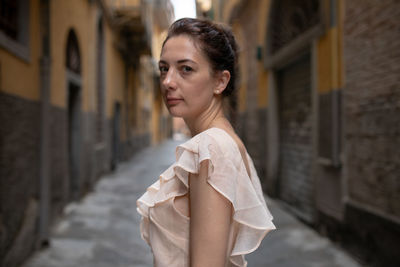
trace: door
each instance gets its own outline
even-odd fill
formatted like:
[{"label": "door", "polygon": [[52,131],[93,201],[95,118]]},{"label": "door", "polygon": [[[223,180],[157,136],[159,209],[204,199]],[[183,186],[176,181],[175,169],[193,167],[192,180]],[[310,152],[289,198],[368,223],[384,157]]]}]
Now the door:
[{"label": "door", "polygon": [[311,98],[311,67],[310,54],[308,53],[278,72],[279,124],[279,134],[280,138],[279,149],[278,192],[280,198],[290,205],[298,215],[308,221],[312,221],[314,203],[313,202],[313,183],[311,174],[312,162],[312,121]]},{"label": "door", "polygon": [[113,130],[112,156],[111,167],[112,170],[114,170],[120,158],[120,137],[121,107],[120,103],[115,103],[114,108]]},{"label": "door", "polygon": [[69,159],[68,157],[69,165],[69,195],[70,199],[77,199],[80,194],[80,154],[81,142],[80,109],[80,87],[69,82],[68,91],[68,151]]}]

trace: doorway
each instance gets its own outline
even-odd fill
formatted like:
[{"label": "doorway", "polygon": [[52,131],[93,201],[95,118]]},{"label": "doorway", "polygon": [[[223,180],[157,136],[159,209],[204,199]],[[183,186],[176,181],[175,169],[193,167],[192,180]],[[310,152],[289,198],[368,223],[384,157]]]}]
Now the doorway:
[{"label": "doorway", "polygon": [[310,53],[307,53],[277,72],[278,81],[279,121],[279,158],[278,181],[278,196],[291,206],[300,215],[308,221],[313,215],[313,191],[314,185],[311,174],[312,164],[312,131],[311,78],[311,58]]},{"label": "doorway", "polygon": [[111,168],[113,171],[116,167],[120,158],[120,135],[121,115],[121,104],[117,102],[114,106],[113,130],[113,134],[112,153]]},{"label": "doorway", "polygon": [[81,126],[80,115],[81,111],[80,108],[81,104],[80,93],[81,90],[79,86],[69,81],[68,86],[68,157],[69,179],[69,198],[73,200],[77,199],[80,194],[80,167],[81,158],[80,160],[81,152]]}]

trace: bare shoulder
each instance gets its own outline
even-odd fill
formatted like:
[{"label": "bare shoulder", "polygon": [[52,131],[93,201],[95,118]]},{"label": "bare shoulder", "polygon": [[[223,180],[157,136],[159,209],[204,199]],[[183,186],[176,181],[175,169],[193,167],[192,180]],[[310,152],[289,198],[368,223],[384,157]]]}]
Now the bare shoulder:
[{"label": "bare shoulder", "polygon": [[[236,133],[232,127],[216,127],[221,129],[225,132],[231,137],[236,144],[238,149],[242,156],[243,157],[246,155],[247,151],[245,147],[245,146],[240,138]],[[230,140],[229,142],[227,141],[226,143],[227,145],[230,144]]]},{"label": "bare shoulder", "polygon": [[230,128],[221,128],[229,135],[230,135],[237,145],[238,148],[246,168],[246,170],[250,177],[250,171],[249,164],[247,158],[247,151],[245,146],[240,138],[233,129],[234,128],[228,127]]},{"label": "bare shoulder", "polygon": [[245,154],[246,153],[246,149],[242,141],[238,135],[236,133],[231,127],[221,127],[221,129],[225,131],[235,142],[236,143],[239,150],[241,154]]}]

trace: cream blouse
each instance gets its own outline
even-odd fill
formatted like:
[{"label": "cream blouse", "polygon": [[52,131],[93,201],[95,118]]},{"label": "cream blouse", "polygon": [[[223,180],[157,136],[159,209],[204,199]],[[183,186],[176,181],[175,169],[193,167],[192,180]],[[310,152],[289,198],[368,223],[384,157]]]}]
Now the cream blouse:
[{"label": "cream blouse", "polygon": [[142,216],[140,227],[142,237],[151,247],[154,257],[154,267],[189,267],[189,232],[190,218],[179,212],[174,205],[174,198],[187,194],[189,173],[198,173],[202,161],[209,160],[208,183],[232,203],[233,208],[227,256],[226,266],[248,266],[244,256],[258,248],[265,235],[276,226],[271,222],[273,218],[266,205],[263,195],[259,179],[250,156],[247,154],[250,171],[249,177],[243,160],[237,144],[229,134],[220,128],[211,128],[198,134],[183,144],[179,145],[176,150],[176,162],[167,169],[154,184],[150,186],[147,190],[137,201],[137,210]]}]

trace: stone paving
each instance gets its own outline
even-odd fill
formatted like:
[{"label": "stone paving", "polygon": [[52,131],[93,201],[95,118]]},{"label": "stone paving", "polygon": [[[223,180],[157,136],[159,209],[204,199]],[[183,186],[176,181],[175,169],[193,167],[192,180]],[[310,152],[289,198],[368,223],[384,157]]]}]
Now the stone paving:
[{"label": "stone paving", "polygon": [[[175,148],[179,141],[169,140],[158,146],[145,149],[128,161],[120,164],[115,173],[102,177],[97,184],[92,192],[79,202],[69,204],[65,209],[62,217],[53,229],[49,248],[36,252],[22,267],[137,267],[152,266],[152,257],[150,249],[140,237],[139,225],[140,217],[136,210],[136,200],[145,190],[151,184],[157,179],[158,175],[173,162]],[[278,229],[269,233],[261,244],[260,248],[248,256],[249,267],[263,267],[267,266],[284,267],[354,267],[361,266],[327,239],[320,236],[314,231],[301,223],[280,207],[279,202],[267,199],[268,205],[274,217],[274,222]]]}]

